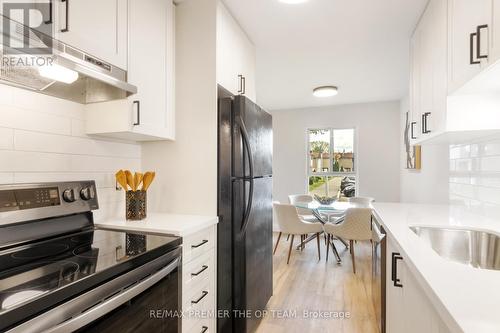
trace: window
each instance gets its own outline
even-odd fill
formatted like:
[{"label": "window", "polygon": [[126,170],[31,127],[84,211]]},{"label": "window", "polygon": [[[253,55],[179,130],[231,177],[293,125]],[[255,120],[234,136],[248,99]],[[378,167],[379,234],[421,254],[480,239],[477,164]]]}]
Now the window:
[{"label": "window", "polygon": [[308,136],[308,154],[307,158],[308,168],[308,193],[312,195],[316,194],[320,196],[335,196],[338,198],[355,196],[356,183],[355,146],[355,129],[338,129],[328,128],[326,129],[309,129],[307,134]]}]

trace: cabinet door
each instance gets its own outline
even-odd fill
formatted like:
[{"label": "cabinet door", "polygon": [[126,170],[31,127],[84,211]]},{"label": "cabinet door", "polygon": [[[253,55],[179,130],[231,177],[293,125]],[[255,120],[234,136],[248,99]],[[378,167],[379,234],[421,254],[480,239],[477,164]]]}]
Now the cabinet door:
[{"label": "cabinet door", "polygon": [[255,77],[256,66],[255,47],[247,38],[243,38],[243,47],[244,51],[242,59],[242,70],[245,82],[244,85],[244,95],[256,103],[256,75]]},{"label": "cabinet door", "polygon": [[[248,37],[228,11],[223,4],[219,2],[217,8],[217,80],[216,82],[235,95],[243,93],[249,98],[255,102],[256,100],[255,77],[255,49],[253,44]],[[239,76],[244,76],[244,83],[242,83]]]},{"label": "cabinet door", "polygon": [[[28,2],[25,0],[0,0],[0,13],[13,20],[49,35],[53,36],[55,23],[55,11],[54,7],[49,0],[33,0]],[[33,9],[30,13],[29,22],[24,22],[24,12],[21,7]],[[9,10],[4,10],[5,5],[10,5],[14,7]],[[19,9],[13,9],[18,5],[19,5]]]},{"label": "cabinet door", "polygon": [[491,64],[500,58],[500,0],[492,0],[492,17],[490,39],[491,54],[490,59]]},{"label": "cabinet door", "polygon": [[161,0],[129,0],[129,24],[129,67],[128,76],[129,82],[138,87],[138,93],[129,99],[136,105],[132,108],[134,123],[134,132],[146,134],[150,133],[155,135],[166,136],[172,135],[173,128],[172,107],[173,93],[171,85],[173,81],[173,60],[174,36],[173,31],[174,9],[172,2]]},{"label": "cabinet door", "polygon": [[424,332],[429,333],[447,333],[449,330],[442,320],[432,304],[421,287],[417,279],[407,265],[403,261],[401,264],[401,272],[404,276],[403,306],[405,313],[405,327],[403,332],[408,333],[420,333]]},{"label": "cabinet door", "polygon": [[[450,11],[449,15],[450,21],[450,35],[449,39],[450,43],[450,53],[449,62],[450,66],[449,79],[449,92],[453,92],[460,87],[478,73],[488,64],[488,58],[479,59],[477,49],[478,35],[472,35],[472,46],[471,43],[471,34],[477,33],[479,26],[488,25],[489,28],[480,29],[480,35],[481,55],[490,55],[488,37],[489,29],[491,26],[492,0],[450,0]],[[470,62],[477,62],[472,64]]]},{"label": "cabinet door", "polygon": [[131,96],[127,99],[86,105],[86,133],[136,141],[171,140],[175,138],[174,72],[175,34],[175,6],[171,1],[157,0],[129,0],[129,50],[128,81],[138,87],[138,93]]},{"label": "cabinet door", "polygon": [[410,142],[413,144],[421,135],[421,123],[420,90],[421,86],[420,82],[421,78],[421,37],[421,30],[418,25],[410,41],[410,134],[411,138]]},{"label": "cabinet door", "polygon": [[89,53],[103,60],[121,68],[127,69],[127,0],[53,0],[57,13],[56,38],[74,47]]},{"label": "cabinet door", "polygon": [[421,22],[422,29],[421,44],[421,87],[420,91],[421,95],[421,114],[425,115],[425,130],[427,135],[444,131],[446,126],[447,77],[447,35],[448,0],[431,0],[429,3]]},{"label": "cabinet door", "polygon": [[[405,310],[403,306],[403,288],[394,286],[394,282],[392,278],[393,270],[396,268],[392,259],[394,254],[399,253],[399,251],[391,238],[387,238],[387,248],[386,279],[386,329],[387,333],[398,333],[405,332],[404,328],[405,326],[404,320]],[[404,279],[402,275],[401,268],[402,267],[400,261],[396,262],[398,277],[404,285]]]},{"label": "cabinet door", "polygon": [[238,75],[243,75],[242,70],[242,58],[244,54],[244,50],[239,46],[241,45],[238,32],[239,28],[234,20],[223,4],[219,2],[217,6],[217,42],[216,51],[217,55],[216,66],[216,71],[217,83],[235,95],[239,94],[241,90],[241,84]]}]

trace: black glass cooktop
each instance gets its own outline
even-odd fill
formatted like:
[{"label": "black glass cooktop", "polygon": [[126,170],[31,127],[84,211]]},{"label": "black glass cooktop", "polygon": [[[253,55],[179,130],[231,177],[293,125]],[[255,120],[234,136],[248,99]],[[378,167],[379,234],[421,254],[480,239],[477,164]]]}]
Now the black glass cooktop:
[{"label": "black glass cooktop", "polygon": [[[52,302],[56,302],[75,294],[91,288],[112,277],[139,266],[155,258],[180,245],[180,238],[174,237],[151,235],[102,230],[91,230],[5,250],[0,250],[0,315],[8,313],[37,301],[43,301],[45,306]],[[57,293],[59,297],[52,297]]]}]

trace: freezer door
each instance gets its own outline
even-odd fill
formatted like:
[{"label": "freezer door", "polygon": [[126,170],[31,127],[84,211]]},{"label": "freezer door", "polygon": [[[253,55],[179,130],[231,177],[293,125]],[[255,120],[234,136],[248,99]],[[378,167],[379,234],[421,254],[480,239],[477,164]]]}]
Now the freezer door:
[{"label": "freezer door", "polygon": [[[233,102],[233,177],[250,177],[249,155],[245,147],[250,147],[251,158],[253,161],[253,176],[258,177],[272,174],[272,151],[273,147],[272,126],[272,116],[247,98],[243,96],[236,96]],[[243,141],[248,139],[248,143]]]},{"label": "freezer door", "polygon": [[[251,181],[235,180],[233,184],[233,190],[234,203],[233,207],[234,217],[233,225],[234,235],[233,262],[234,268],[233,293],[234,291],[233,302],[235,310],[264,310],[272,294],[273,278],[272,251],[272,177],[253,179],[253,193],[250,207],[248,206]],[[236,318],[234,320],[234,332],[252,332],[259,323],[258,318]],[[245,212],[250,209],[246,226],[243,229]]]}]

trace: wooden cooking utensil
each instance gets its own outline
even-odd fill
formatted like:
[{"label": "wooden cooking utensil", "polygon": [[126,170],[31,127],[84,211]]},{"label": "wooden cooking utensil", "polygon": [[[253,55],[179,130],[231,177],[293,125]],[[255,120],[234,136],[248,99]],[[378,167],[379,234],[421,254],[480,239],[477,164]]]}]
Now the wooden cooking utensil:
[{"label": "wooden cooking utensil", "polygon": [[125,170],[125,171],[127,182],[131,189],[134,191],[136,190],[134,180],[134,178],[132,174],[129,170]]},{"label": "wooden cooking utensil", "polygon": [[116,180],[125,191],[129,190],[128,189],[127,182],[127,178],[125,172],[122,170],[120,170],[115,174]]},{"label": "wooden cooking utensil", "polygon": [[155,172],[147,172],[144,174],[143,183],[143,188],[141,188],[145,191],[149,188],[151,184],[155,177]]},{"label": "wooden cooking utensil", "polygon": [[139,187],[141,183],[143,180],[143,174],[139,172],[135,172],[134,177],[134,181],[136,189],[139,189]]}]

